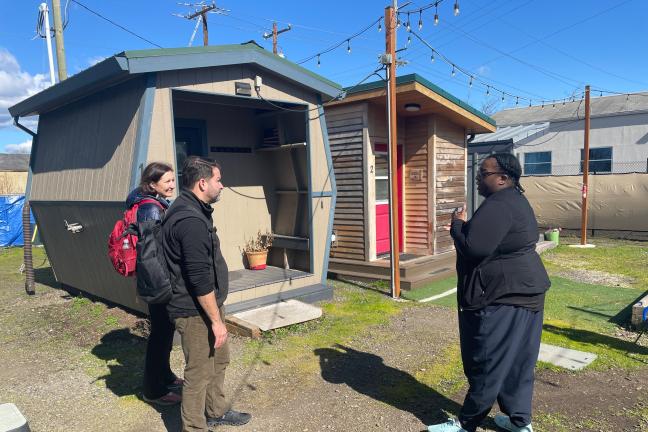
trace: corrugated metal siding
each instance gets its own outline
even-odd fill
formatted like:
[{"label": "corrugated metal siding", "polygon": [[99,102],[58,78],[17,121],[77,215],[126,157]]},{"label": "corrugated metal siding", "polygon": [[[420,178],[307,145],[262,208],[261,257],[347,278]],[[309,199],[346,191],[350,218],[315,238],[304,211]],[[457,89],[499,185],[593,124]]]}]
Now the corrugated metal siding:
[{"label": "corrugated metal siding", "polygon": [[[405,130],[405,157],[404,162],[405,166],[404,179],[404,205],[405,251],[412,253],[431,253],[430,244],[430,227],[428,213],[428,202],[429,198],[428,183],[428,116],[406,118],[404,122]],[[411,178],[414,170],[418,176],[417,180]]]},{"label": "corrugated metal siding", "polygon": [[31,200],[65,201],[86,200],[123,200],[128,193],[140,102],[144,89],[144,80],[135,79],[49,113],[40,116],[38,132],[39,137],[34,158]]},{"label": "corrugated metal siding", "polygon": [[327,108],[326,117],[329,139],[333,161],[338,194],[335,211],[334,228],[337,238],[336,244],[332,246],[330,256],[334,258],[341,258],[362,261],[366,260],[365,241],[365,213],[364,198],[363,141],[365,110],[364,104],[359,106],[338,109],[334,108]]},{"label": "corrugated metal siding", "polygon": [[[53,269],[59,282],[107,300],[135,310],[146,311],[146,305],[136,298],[135,279],[123,277],[114,270],[107,256],[107,239],[116,221],[122,216],[124,209],[124,202],[45,202],[32,200],[30,203],[39,227],[39,232],[47,251]],[[84,228],[82,232],[74,234],[66,230],[64,219],[71,223],[80,223]]]},{"label": "corrugated metal siding", "polygon": [[443,230],[444,225],[450,223],[451,215],[454,209],[465,204],[465,130],[441,118],[436,119],[436,207],[437,227],[435,247],[435,254],[442,253],[454,249],[453,242],[448,231]]}]

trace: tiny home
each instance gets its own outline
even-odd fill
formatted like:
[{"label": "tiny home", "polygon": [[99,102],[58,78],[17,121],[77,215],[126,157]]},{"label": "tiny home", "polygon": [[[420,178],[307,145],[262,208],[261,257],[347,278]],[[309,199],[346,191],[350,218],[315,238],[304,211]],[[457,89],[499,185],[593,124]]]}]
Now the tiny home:
[{"label": "tiny home", "polygon": [[[415,288],[453,271],[454,249],[449,233],[442,228],[450,221],[451,212],[466,202],[466,135],[495,131],[495,121],[417,74],[397,77],[397,82],[398,168],[396,173],[399,201],[401,270],[401,282],[404,289]],[[334,241],[331,247],[330,271],[339,275],[374,278],[388,278],[390,245],[389,228],[388,164],[387,153],[388,133],[385,83],[378,81],[351,88],[345,99],[327,104],[326,109],[329,140],[333,157],[338,194],[334,223]]]},{"label": "tiny home", "polygon": [[[172,163],[180,180],[182,162],[189,154],[215,158],[221,165],[225,189],[213,215],[230,273],[229,313],[288,298],[315,300],[331,296],[326,280],[335,192],[332,163],[327,141],[322,101],[336,97],[341,87],[295,64],[263,50],[254,44],[128,51],[116,55],[9,108],[14,119],[38,114],[40,118],[30,163],[29,199],[41,231],[42,239],[57,279],[63,284],[132,309],[146,311],[146,306],[136,297],[134,278],[123,278],[113,270],[107,256],[107,235],[123,212],[125,196],[136,186],[143,167],[154,160]],[[269,255],[269,267],[262,271],[246,270],[242,250],[245,242],[261,231],[275,233],[275,243]]]}]

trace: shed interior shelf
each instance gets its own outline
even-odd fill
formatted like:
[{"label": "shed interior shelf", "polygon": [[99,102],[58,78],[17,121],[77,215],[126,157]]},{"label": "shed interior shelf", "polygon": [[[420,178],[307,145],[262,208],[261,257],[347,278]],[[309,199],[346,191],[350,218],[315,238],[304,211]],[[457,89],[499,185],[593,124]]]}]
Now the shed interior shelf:
[{"label": "shed interior shelf", "polygon": [[297,149],[306,149],[306,142],[298,142],[300,143],[286,144],[274,146],[263,146],[256,149],[257,152],[281,151]]}]

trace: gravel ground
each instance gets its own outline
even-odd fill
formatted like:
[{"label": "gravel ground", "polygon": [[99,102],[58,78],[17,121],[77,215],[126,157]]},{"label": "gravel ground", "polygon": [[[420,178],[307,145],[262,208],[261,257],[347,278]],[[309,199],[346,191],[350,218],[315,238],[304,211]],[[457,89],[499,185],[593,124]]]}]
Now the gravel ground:
[{"label": "gravel ground", "polygon": [[[372,327],[339,346],[323,346],[313,350],[307,349],[286,361],[244,363],[247,339],[232,337],[232,364],[228,372],[227,387],[235,408],[252,412],[254,417],[250,424],[237,428],[218,428],[223,431],[424,431],[427,424],[440,421],[457,412],[465,392],[463,380],[456,386],[450,373],[448,380],[430,387],[423,378],[433,364],[443,364],[449,349],[458,345],[456,311],[430,305],[408,305],[385,325]],[[76,311],[75,301],[60,291],[39,286],[37,297],[28,298],[23,295],[2,295],[0,310],[0,402],[14,402],[27,417],[33,432],[106,430],[113,431],[180,431],[179,407],[156,409],[139,400],[140,365],[146,325],[142,320],[118,309],[109,309],[101,318],[112,325],[97,326],[91,302]],[[541,426],[535,430],[555,432],[564,429],[551,426],[553,421],[569,423],[580,431],[648,431],[648,419],[635,413],[647,411],[648,368],[644,366],[634,371],[587,371],[579,373],[540,370],[537,378],[535,406]],[[181,350],[175,347],[172,360],[174,369],[180,374],[183,366]],[[5,294],[8,282],[1,281],[0,288]],[[491,422],[483,430],[495,430]]]}]

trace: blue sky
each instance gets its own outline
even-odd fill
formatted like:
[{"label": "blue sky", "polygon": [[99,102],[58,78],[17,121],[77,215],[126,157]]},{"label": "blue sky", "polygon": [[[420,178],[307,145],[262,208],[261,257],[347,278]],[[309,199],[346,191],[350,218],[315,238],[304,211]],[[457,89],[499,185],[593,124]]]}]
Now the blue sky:
[{"label": "blue sky", "polygon": [[[469,78],[458,73],[452,78],[451,67],[438,59],[431,63],[430,50],[414,37],[409,45],[404,25],[398,31],[398,46],[405,49],[399,56],[408,63],[398,68],[398,74],[417,73],[479,109],[489,102],[497,109],[515,106],[515,98],[508,95],[503,103],[492,89],[487,97],[485,87],[477,84],[478,80],[515,95],[533,99],[534,104],[582,92],[585,84],[622,93],[648,90],[648,33],[645,29],[648,16],[648,1],[641,0],[459,0],[460,15],[453,15],[454,0],[444,0],[439,6],[439,25],[433,26],[434,8],[423,12],[423,29],[418,31],[418,13],[410,15],[412,28],[441,54],[475,76],[475,85],[469,87]],[[280,28],[291,22],[293,29],[279,37],[279,47],[289,60],[299,61],[345,39],[384,14],[385,2],[370,0],[316,2],[294,1],[246,1],[220,0],[217,5],[229,10],[228,15],[209,15],[210,44],[239,43],[253,39],[270,50],[272,41],[263,39],[263,33],[270,30],[273,20],[277,20]],[[47,86],[49,77],[45,39],[34,39],[39,0],[0,1],[0,151],[16,151],[18,145],[29,148],[29,136],[11,125],[6,108],[26,96]],[[189,12],[188,8],[169,0],[78,0],[83,4],[162,47],[186,47],[195,24],[172,14]],[[97,17],[72,1],[69,6],[69,22],[65,35],[68,73],[76,73],[106,57],[125,50],[150,48],[154,46]],[[377,67],[377,56],[384,51],[384,31],[378,32],[376,26],[350,42],[351,54],[345,45],[320,57],[321,67],[315,58],[303,65],[345,86],[354,85]],[[411,10],[431,3],[414,0],[405,10]],[[193,45],[203,44],[200,31]]]}]

